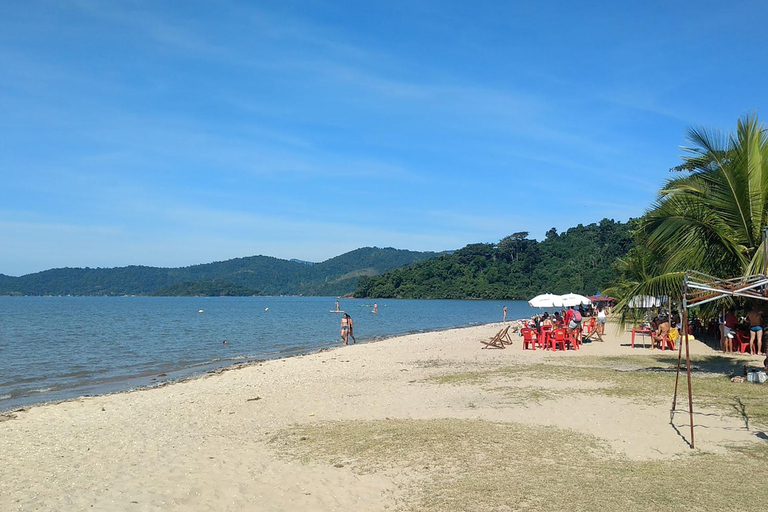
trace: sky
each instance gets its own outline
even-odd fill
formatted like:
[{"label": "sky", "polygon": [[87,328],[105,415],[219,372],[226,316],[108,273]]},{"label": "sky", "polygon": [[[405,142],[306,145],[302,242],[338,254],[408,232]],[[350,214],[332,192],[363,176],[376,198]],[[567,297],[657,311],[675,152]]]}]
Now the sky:
[{"label": "sky", "polygon": [[759,116],[768,97],[768,54],[764,32],[768,3],[761,1],[476,1],[430,0],[204,1],[0,0],[0,274],[16,276],[58,267],[183,266],[257,254],[319,262],[360,247],[374,246],[426,251],[454,250],[471,243],[494,242],[521,230],[540,240],[552,226],[559,231],[608,218],[623,221],[642,215],[681,159],[689,127],[734,132],[738,118],[755,111]]}]

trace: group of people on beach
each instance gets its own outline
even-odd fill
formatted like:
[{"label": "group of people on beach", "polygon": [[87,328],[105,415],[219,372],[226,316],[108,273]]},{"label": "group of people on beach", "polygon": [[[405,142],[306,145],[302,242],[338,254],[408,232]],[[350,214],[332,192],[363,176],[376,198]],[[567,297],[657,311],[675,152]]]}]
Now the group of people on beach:
[{"label": "group of people on beach", "polygon": [[749,349],[751,354],[764,354],[763,341],[763,313],[753,304],[748,312],[744,316],[738,317],[736,308],[732,307],[720,317],[720,346],[722,351],[730,353],[734,352],[734,346],[733,341],[737,335],[737,331],[749,332]]},{"label": "group of people on beach", "polygon": [[580,326],[583,317],[579,311],[574,308],[570,308],[554,312],[554,314],[550,316],[549,312],[544,312],[542,316],[536,315],[532,320],[537,330],[538,330],[543,326],[551,326],[555,328],[566,328],[572,330]]},{"label": "group of people on beach", "polygon": [[[605,334],[605,326],[607,319],[607,310],[601,302],[594,310],[590,309],[585,309],[581,306],[577,307],[572,307],[554,312],[551,316],[548,312],[544,312],[541,316],[537,315],[532,318],[531,322],[537,331],[543,326],[551,326],[555,328],[565,328],[569,330],[580,328],[584,317],[596,316],[596,327],[597,331],[601,336]],[[504,317],[506,320],[506,308],[505,306]]]}]

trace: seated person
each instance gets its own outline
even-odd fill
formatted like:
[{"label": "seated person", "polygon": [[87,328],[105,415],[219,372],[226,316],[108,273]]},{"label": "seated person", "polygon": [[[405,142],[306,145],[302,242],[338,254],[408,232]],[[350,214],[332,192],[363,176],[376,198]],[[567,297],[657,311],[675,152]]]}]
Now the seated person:
[{"label": "seated person", "polygon": [[659,318],[658,317],[654,319],[655,329],[651,334],[652,340],[652,349],[658,344],[660,349],[663,345],[665,336],[668,336],[670,329],[670,324],[667,318],[663,317]]},{"label": "seated person", "polygon": [[682,327],[681,318],[678,312],[679,311],[674,310],[672,311],[671,320],[671,327],[673,328],[677,328],[679,331]]},{"label": "seated person", "polygon": [[553,326],[553,322],[548,313],[549,312],[545,312],[542,317],[542,320],[541,325],[544,326]]}]

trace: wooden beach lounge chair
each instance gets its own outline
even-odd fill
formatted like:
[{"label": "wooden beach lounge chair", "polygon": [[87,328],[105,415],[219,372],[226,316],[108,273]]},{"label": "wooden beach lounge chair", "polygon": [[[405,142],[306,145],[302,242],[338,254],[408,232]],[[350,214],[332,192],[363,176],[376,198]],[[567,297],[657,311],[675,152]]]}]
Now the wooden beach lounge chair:
[{"label": "wooden beach lounge chair", "polygon": [[504,344],[508,345],[512,345],[513,341],[509,333],[510,327],[511,326],[507,326],[502,332],[500,335],[500,338]]},{"label": "wooden beach lounge chair", "polygon": [[498,333],[491,338],[490,341],[481,341],[481,343],[485,345],[481,349],[492,348],[496,348],[503,349],[505,348],[504,343],[501,337],[505,329],[501,329]]},{"label": "wooden beach lounge chair", "polygon": [[591,341],[595,338],[604,343],[604,340],[600,334],[597,329],[596,319],[593,318],[585,325],[582,337],[582,342],[589,340]]}]

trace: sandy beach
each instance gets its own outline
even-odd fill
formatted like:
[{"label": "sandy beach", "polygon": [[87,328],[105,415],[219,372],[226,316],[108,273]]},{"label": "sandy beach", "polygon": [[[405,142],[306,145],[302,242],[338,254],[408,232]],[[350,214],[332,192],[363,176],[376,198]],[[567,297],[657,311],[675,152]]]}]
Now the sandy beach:
[{"label": "sandy beach", "polygon": [[[568,353],[522,350],[520,337],[505,350],[482,350],[480,341],[489,338],[504,325],[490,325],[405,336],[230,369],[162,387],[25,408],[0,417],[0,511],[55,510],[147,511],[152,510],[226,511],[243,510],[459,510],[468,508],[444,493],[462,479],[458,466],[439,466],[458,451],[463,460],[503,456],[508,473],[479,476],[517,486],[516,464],[525,467],[525,458],[508,450],[496,455],[486,441],[534,439],[518,449],[544,452],[559,442],[573,450],[590,449],[567,460],[596,460],[579,466],[579,481],[590,481],[589,474],[613,467],[671,468],[675,463],[689,469],[705,456],[730,464],[735,454],[765,445],[765,433],[727,406],[715,407],[694,395],[696,450],[690,450],[686,387],[681,380],[679,412],[670,423],[675,353],[629,347],[629,334],[608,328],[605,343],[593,342]],[[549,510],[547,486],[535,485],[510,498],[499,495],[497,504],[475,502],[474,510]],[[598,367],[613,374],[631,373],[663,383],[657,394],[627,397],[589,372]],[[725,368],[762,364],[762,358],[741,355],[727,358]],[[690,350],[698,362],[721,354],[694,340]],[[696,379],[719,379],[729,385],[759,387],[751,384],[731,384],[715,366],[707,366]],[[652,510],[659,503],[630,496],[629,509]],[[481,437],[457,450],[443,443],[476,434]],[[576,500],[572,510],[587,510],[590,504]],[[767,495],[749,497],[756,506]],[[440,461],[429,457],[445,449]],[[754,493],[766,487],[755,482]]]}]

